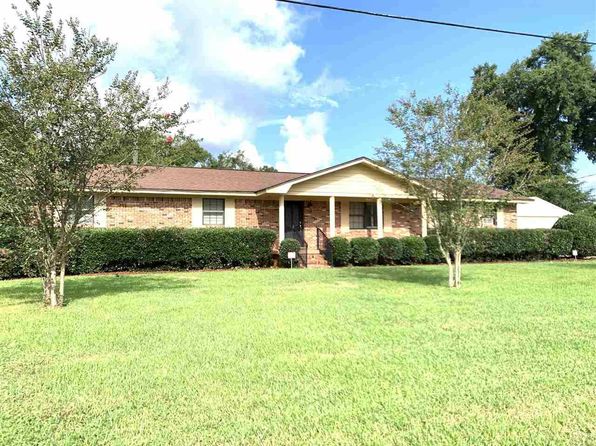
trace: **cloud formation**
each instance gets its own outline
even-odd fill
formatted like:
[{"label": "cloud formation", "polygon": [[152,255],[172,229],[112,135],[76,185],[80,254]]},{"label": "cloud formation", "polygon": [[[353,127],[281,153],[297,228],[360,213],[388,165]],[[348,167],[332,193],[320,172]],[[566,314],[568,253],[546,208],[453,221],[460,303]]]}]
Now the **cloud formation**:
[{"label": "cloud formation", "polygon": [[329,166],[333,158],[333,153],[331,148],[327,143],[325,139],[325,135],[327,131],[327,114],[323,112],[314,112],[302,117],[297,117],[289,116],[285,119],[280,131],[281,136],[287,139],[282,152],[276,152],[277,159],[276,168],[281,171],[311,172]]},{"label": "cloud formation", "polygon": [[[173,110],[189,102],[186,119],[192,121],[186,131],[203,140],[206,146],[221,150],[235,150],[241,147],[254,164],[265,164],[253,142],[259,123],[267,107],[267,98],[276,97],[286,105],[320,108],[326,106],[337,107],[336,96],[350,89],[345,80],[332,78],[326,69],[313,83],[305,84],[297,64],[306,52],[294,39],[304,19],[291,9],[272,0],[219,0],[215,1],[177,0],[104,0],[97,2],[74,0],[52,0],[56,18],[78,17],[84,27],[102,38],[108,38],[118,45],[117,57],[105,81],[114,74],[130,70],[140,70],[139,79],[146,88],[155,88],[169,77],[171,94],[164,104],[165,109]],[[326,114],[312,114],[304,118],[287,117],[281,124],[281,133],[287,140],[280,165],[292,169],[303,169],[318,166],[331,158],[331,150],[325,142]],[[299,162],[295,154],[297,141],[315,143],[317,147],[304,149],[322,157],[322,161]],[[0,17],[10,25],[18,24],[9,1],[0,1]]]}]

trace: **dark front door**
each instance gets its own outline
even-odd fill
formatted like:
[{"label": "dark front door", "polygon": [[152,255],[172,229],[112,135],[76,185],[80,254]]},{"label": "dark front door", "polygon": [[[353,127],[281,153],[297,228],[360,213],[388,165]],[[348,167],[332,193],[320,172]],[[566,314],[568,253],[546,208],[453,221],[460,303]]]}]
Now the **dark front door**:
[{"label": "dark front door", "polygon": [[293,238],[302,242],[304,240],[303,223],[303,213],[304,203],[301,201],[285,201],[285,238]]}]

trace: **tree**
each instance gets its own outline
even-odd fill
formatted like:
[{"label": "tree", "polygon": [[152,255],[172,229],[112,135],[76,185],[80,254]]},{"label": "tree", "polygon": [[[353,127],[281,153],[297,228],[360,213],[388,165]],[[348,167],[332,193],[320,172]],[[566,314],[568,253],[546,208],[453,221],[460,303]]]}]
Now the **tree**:
[{"label": "tree", "polygon": [[517,177],[516,185],[524,184],[524,178],[531,178],[539,164],[531,150],[532,141],[526,138],[525,123],[514,113],[494,99],[471,95],[466,98],[447,86],[445,95],[427,99],[418,99],[414,92],[407,98],[401,99],[389,107],[388,121],[403,133],[403,141],[396,143],[387,139],[376,152],[382,162],[398,171],[406,178],[410,193],[420,201],[429,225],[436,234],[440,249],[449,267],[449,287],[459,287],[461,283],[461,255],[471,229],[479,226],[481,217],[503,204],[504,196],[498,200],[493,196],[494,189],[490,186],[513,176]]},{"label": "tree", "polygon": [[200,141],[195,138],[185,135],[181,135],[172,139],[169,149],[164,154],[159,163],[162,166],[195,167],[243,170],[276,171],[272,166],[266,166],[256,167],[249,161],[241,150],[234,152],[225,151],[215,156],[201,146]]},{"label": "tree", "polygon": [[596,161],[596,70],[590,54],[592,48],[587,42],[587,34],[574,34],[563,33],[554,35],[553,39],[545,40],[526,58],[516,62],[504,73],[498,75],[496,64],[484,64],[474,68],[472,93],[489,96],[499,100],[512,110],[531,117],[530,134],[535,141],[534,149],[547,169],[544,176],[533,185],[531,193],[547,199],[564,208],[579,209],[589,201],[590,191],[583,191],[580,184],[572,178],[572,164],[578,153],[584,152],[591,161]]},{"label": "tree", "polygon": [[0,36],[0,213],[11,225],[26,228],[24,244],[42,275],[45,303],[54,307],[62,305],[64,297],[64,273],[68,256],[76,240],[76,232],[87,213],[90,194],[99,191],[106,197],[115,190],[130,189],[146,171],[143,164],[130,164],[141,149],[145,159],[158,158],[169,147],[164,135],[177,128],[184,108],[175,113],[163,113],[158,102],[167,95],[167,84],[159,90],[156,97],[138,85],[136,72],[115,78],[103,94],[99,93],[97,85],[115,55],[116,47],[87,33],[75,19],[54,22],[50,5],[43,14],[39,0],[27,0],[28,9],[17,14],[28,35],[24,42],[17,42],[14,31],[6,26]]}]

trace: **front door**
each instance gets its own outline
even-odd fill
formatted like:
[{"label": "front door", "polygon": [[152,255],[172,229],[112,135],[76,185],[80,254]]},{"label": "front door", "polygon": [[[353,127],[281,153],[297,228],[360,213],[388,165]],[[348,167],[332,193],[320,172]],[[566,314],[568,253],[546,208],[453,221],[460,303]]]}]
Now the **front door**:
[{"label": "front door", "polygon": [[304,240],[303,221],[303,213],[304,203],[301,201],[285,201],[285,238],[293,238],[302,242]]}]

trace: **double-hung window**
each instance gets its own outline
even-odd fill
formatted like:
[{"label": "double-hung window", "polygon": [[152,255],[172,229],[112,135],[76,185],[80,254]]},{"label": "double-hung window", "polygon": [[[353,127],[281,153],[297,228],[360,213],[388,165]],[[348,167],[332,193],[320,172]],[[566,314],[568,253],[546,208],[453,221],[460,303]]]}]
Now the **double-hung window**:
[{"label": "double-hung window", "polygon": [[377,228],[377,210],[376,203],[370,202],[350,202],[350,208],[349,223],[350,229],[360,229]]},{"label": "double-hung window", "polygon": [[216,225],[223,226],[225,217],[225,199],[204,198],[203,201],[203,225]]}]

